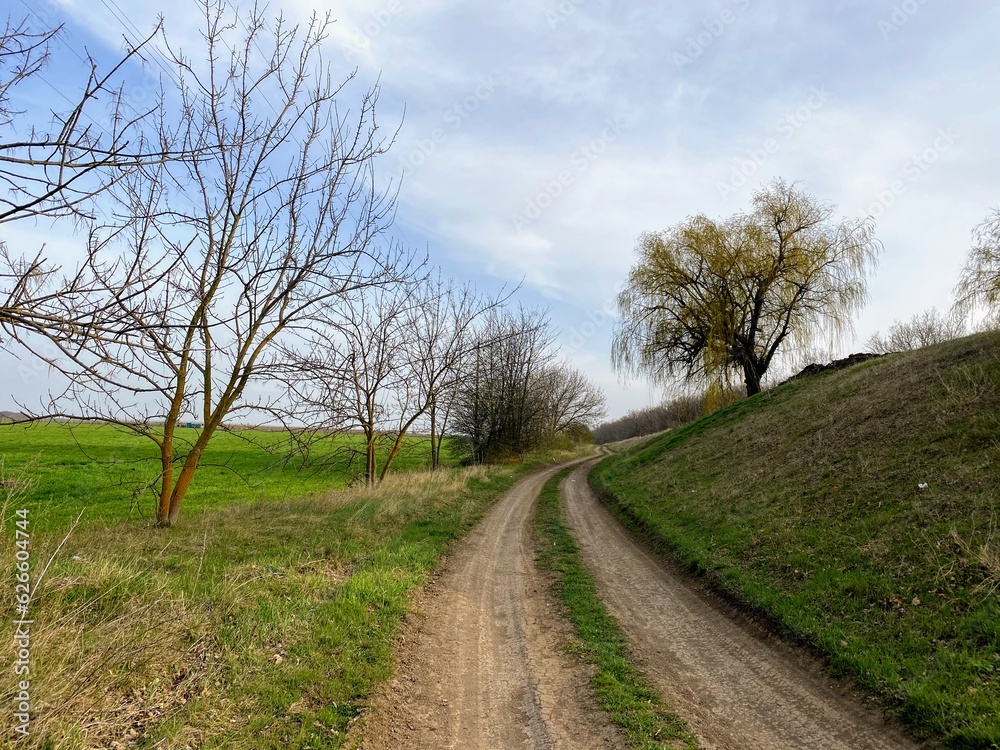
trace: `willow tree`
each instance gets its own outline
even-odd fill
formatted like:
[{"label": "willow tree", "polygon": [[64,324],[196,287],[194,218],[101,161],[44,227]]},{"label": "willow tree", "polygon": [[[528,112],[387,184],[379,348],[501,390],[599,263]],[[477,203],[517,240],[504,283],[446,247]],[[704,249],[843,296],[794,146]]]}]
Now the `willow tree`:
[{"label": "willow tree", "polygon": [[620,372],[646,375],[663,382],[679,377],[727,387],[735,374],[742,378],[749,396],[760,392],[762,379],[780,352],[791,354],[815,344],[820,337],[838,338],[850,328],[851,318],[867,301],[867,274],[876,264],[881,249],[869,219],[833,221],[834,208],[780,180],[755,193],[752,210],[719,222],[699,214],[665,231],[644,233],[638,242],[638,259],[618,300],[620,322],[613,341],[612,363]]},{"label": "willow tree", "polygon": [[996,208],[973,232],[973,245],[969,252],[956,292],[956,310],[963,318],[978,311],[986,311],[987,321],[993,324],[1000,322],[1000,208]]}]

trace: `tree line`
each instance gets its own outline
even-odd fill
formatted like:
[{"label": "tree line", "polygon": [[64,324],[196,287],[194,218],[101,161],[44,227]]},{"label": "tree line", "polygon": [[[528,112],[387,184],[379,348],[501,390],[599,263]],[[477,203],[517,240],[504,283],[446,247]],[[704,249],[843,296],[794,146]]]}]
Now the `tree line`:
[{"label": "tree line", "polygon": [[706,414],[706,401],[704,395],[693,394],[667,400],[662,403],[642,409],[631,410],[620,418],[599,424],[593,431],[596,444],[612,443],[676,428],[694,421]]},{"label": "tree line", "polygon": [[[362,87],[351,72],[339,77],[321,56],[332,17],[315,15],[304,28],[267,16],[259,6],[241,14],[222,0],[201,0],[203,49],[180,51],[160,24],[105,73],[90,59],[81,95],[46,126],[17,111],[17,92],[44,70],[60,29],[37,30],[9,19],[0,38],[0,176],[7,190],[0,198],[0,224],[28,219],[75,221],[81,245],[79,262],[69,269],[47,259],[44,249],[12,248],[0,238],[0,322],[5,346],[38,358],[63,375],[67,385],[38,416],[116,424],[154,442],[161,466],[155,485],[158,524],[174,524],[210,439],[235,421],[267,420],[288,429],[300,449],[348,428],[364,434],[364,481],[375,484],[388,473],[408,434],[418,429],[430,435],[430,463],[438,466],[445,436],[460,432],[474,461],[513,457],[567,435],[580,434],[603,413],[603,396],[579,373],[558,362],[548,321],[541,312],[512,309],[512,291],[489,297],[433,273],[424,257],[392,240],[396,188],[379,189],[377,166],[395,138],[376,119],[379,89]],[[140,60],[166,71],[154,95],[140,108],[126,97],[125,71]],[[376,464],[376,443],[390,441],[382,466]],[[192,420],[200,425],[194,438],[180,428]]]}]

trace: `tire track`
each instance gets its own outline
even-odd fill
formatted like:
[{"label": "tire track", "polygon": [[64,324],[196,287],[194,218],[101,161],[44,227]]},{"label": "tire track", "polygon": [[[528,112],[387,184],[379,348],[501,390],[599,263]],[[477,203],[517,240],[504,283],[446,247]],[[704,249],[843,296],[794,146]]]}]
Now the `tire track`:
[{"label": "tire track", "polygon": [[851,693],[824,674],[821,664],[796,649],[738,623],[726,606],[710,602],[629,534],[594,495],[586,479],[593,462],[588,462],[573,472],[563,485],[570,524],[585,563],[595,577],[601,597],[627,634],[631,648],[649,678],[687,722],[705,750],[768,750],[796,748],[827,750],[911,750],[920,747],[882,719],[879,713],[861,705]]},{"label": "tire track", "polygon": [[453,554],[440,578],[430,587],[419,606],[424,610],[407,627],[396,675],[384,686],[364,722],[362,747],[367,750],[460,748],[464,750],[593,750],[625,747],[625,742],[594,702],[589,684],[591,672],[563,650],[572,632],[547,592],[547,584],[535,570],[532,531],[533,510],[542,486],[561,466],[528,475],[513,486]]}]

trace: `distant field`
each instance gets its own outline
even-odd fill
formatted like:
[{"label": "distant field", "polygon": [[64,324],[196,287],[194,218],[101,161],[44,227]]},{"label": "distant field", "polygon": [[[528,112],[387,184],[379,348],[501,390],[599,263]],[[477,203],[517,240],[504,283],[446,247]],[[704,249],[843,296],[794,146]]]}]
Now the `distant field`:
[{"label": "distant field", "polygon": [[[49,424],[0,424],[0,460],[6,475],[24,471],[34,484],[25,504],[32,510],[37,528],[66,525],[83,510],[83,522],[113,523],[155,516],[155,498],[149,487],[159,471],[157,449],[151,441],[110,426]],[[212,440],[184,504],[181,517],[230,504],[267,500],[284,500],[349,485],[364,470],[356,450],[364,449],[360,435],[341,435],[315,446],[306,465],[301,456],[288,459],[287,435],[280,432],[247,430],[217,434]],[[414,436],[394,463],[392,471],[409,471],[429,466],[429,440]],[[185,428],[178,431],[181,439],[193,440],[198,430]],[[445,464],[452,460],[445,450]]]}]

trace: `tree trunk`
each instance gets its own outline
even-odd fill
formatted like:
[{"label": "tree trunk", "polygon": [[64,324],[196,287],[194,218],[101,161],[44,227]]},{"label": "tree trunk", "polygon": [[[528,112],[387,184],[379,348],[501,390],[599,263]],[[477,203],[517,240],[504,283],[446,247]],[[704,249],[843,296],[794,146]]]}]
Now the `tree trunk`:
[{"label": "tree trunk", "polygon": [[165,437],[160,446],[161,460],[160,491],[156,522],[158,526],[170,526],[171,491],[173,486],[173,469],[172,438]]},{"label": "tree trunk", "polygon": [[761,391],[761,374],[755,362],[747,362],[743,365],[745,384],[748,397],[755,395]]},{"label": "tree trunk", "polygon": [[450,411],[451,407],[449,405],[445,410],[442,416],[440,427],[436,437],[436,443],[434,459],[434,463],[435,467],[440,467],[441,463],[441,453],[447,430],[447,425],[450,418]]},{"label": "tree trunk", "polygon": [[430,406],[430,442],[431,464],[431,471],[435,471],[438,467],[437,441],[436,430],[436,414],[437,410],[436,403],[433,399]]},{"label": "tree trunk", "polygon": [[376,475],[375,433],[373,432],[366,436],[366,458],[365,483],[367,487],[371,487],[375,485]]},{"label": "tree trunk", "polygon": [[171,492],[169,510],[166,525],[173,526],[178,517],[182,503],[199,464],[203,446],[196,444],[185,460],[183,467]]},{"label": "tree trunk", "polygon": [[379,476],[379,482],[383,481],[388,473],[390,466],[401,450],[402,444],[405,437],[405,433],[401,433],[397,437],[389,454],[386,458]]}]

